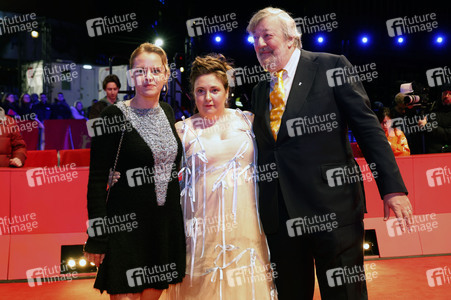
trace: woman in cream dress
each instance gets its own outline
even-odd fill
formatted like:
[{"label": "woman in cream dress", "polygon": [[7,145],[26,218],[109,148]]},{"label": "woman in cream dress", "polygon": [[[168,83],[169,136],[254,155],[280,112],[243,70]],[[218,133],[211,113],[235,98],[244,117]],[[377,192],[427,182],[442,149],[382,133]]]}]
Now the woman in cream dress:
[{"label": "woman in cream dress", "polygon": [[266,238],[259,220],[258,209],[257,171],[256,167],[257,151],[252,130],[253,114],[225,108],[229,93],[228,74],[232,68],[221,55],[210,55],[205,57],[197,57],[193,64],[190,79],[197,108],[199,112],[190,118],[176,123],[176,128],[184,148],[184,154],[182,160],[181,202],[185,221],[185,229],[187,249],[187,261],[186,276],[182,282],[172,286],[163,294],[162,298],[173,300],[186,299],[220,299],[228,300],[245,299],[268,300],[277,298],[273,282],[273,276],[277,276],[277,267],[271,264]]}]

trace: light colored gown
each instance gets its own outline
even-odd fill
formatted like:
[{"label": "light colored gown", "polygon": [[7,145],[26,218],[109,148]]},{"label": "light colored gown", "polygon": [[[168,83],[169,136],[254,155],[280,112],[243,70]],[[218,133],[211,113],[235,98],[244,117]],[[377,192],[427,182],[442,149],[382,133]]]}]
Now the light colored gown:
[{"label": "light colored gown", "polygon": [[187,250],[187,274],[182,283],[170,286],[160,299],[176,300],[183,299],[206,299],[231,300],[244,299],[263,300],[277,299],[272,276],[277,270],[269,261],[269,250],[258,213],[258,198],[256,166],[256,145],[251,122],[252,114],[226,108],[225,114],[213,126],[208,120],[198,117],[185,120],[176,126],[184,148],[183,166],[181,171],[183,175],[181,199],[185,222]]}]

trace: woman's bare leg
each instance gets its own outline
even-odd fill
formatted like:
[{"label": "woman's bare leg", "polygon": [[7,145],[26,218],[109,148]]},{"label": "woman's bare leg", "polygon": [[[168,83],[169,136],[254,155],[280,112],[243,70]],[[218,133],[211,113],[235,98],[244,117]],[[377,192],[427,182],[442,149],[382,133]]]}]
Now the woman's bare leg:
[{"label": "woman's bare leg", "polygon": [[141,300],[141,297],[142,293],[128,293],[126,294],[118,294],[110,295],[110,300]]},{"label": "woman's bare leg", "polygon": [[150,289],[146,289],[141,293],[136,293],[120,294],[110,295],[110,300],[158,300],[162,294],[163,290],[161,290],[149,288]]},{"label": "woman's bare leg", "polygon": [[163,291],[163,290],[148,288],[150,289],[145,289],[141,294],[141,300],[158,300],[160,297]]}]

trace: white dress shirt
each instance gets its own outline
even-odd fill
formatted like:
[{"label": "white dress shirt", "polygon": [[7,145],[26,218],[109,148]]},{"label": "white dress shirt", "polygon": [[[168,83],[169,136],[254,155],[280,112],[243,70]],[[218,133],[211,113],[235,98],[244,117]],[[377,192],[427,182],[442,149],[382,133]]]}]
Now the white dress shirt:
[{"label": "white dress shirt", "polygon": [[[284,101],[286,107],[286,103],[290,92],[297,67],[301,54],[301,50],[297,48],[296,48],[292,54],[287,64],[283,69],[287,70],[285,71],[283,75],[284,95],[283,101]],[[272,92],[275,84],[277,80],[277,77],[271,75],[270,89],[270,93]],[[272,107],[271,101],[269,104],[269,108],[271,111]]]}]

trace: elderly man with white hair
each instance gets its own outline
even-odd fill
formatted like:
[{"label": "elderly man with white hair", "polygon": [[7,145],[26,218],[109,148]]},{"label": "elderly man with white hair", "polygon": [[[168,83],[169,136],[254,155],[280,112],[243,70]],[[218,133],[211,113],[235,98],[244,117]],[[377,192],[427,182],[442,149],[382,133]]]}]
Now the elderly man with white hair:
[{"label": "elderly man with white hair", "polygon": [[252,92],[252,110],[255,115],[253,126],[258,146],[258,165],[268,165],[275,162],[279,178],[270,182],[259,182],[259,200],[260,214],[271,252],[271,259],[277,271],[276,286],[281,300],[308,299],[313,298],[315,267],[322,299],[367,299],[363,253],[365,199],[361,172],[353,157],[348,136],[348,126],[352,130],[369,165],[375,167],[373,172],[384,206],[384,220],[389,218],[391,208],[397,218],[407,220],[399,224],[403,230],[412,223],[412,206],[393,154],[377,119],[370,107],[370,102],[361,81],[347,80],[346,69],[352,70],[352,66],[344,56],[312,52],[302,49],[301,36],[292,17],[286,12],[280,9],[268,7],[257,12],[251,19],[247,30],[253,36],[256,55],[262,67],[272,73],[272,80],[259,82]]}]

